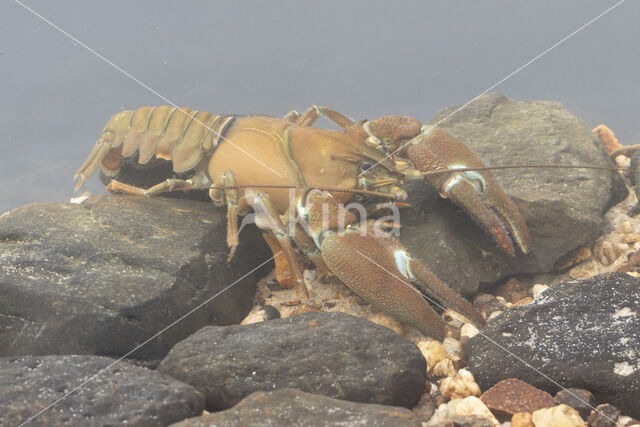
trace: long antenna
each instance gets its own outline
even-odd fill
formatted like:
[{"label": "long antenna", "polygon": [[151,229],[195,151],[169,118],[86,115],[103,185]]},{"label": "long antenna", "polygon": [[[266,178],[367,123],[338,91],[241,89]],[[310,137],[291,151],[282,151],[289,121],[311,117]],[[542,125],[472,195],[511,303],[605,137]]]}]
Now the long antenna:
[{"label": "long antenna", "polygon": [[216,186],[212,185],[207,187],[200,187],[203,189],[250,189],[315,189],[328,192],[337,192],[357,194],[367,195],[393,199],[397,199],[397,197],[393,194],[370,190],[349,188],[337,187],[310,186],[288,185],[278,185],[260,184],[254,185],[244,184],[246,185]]},{"label": "long antenna", "polygon": [[481,171],[497,170],[516,169],[536,168],[559,169],[577,169],[600,170],[624,172],[629,171],[629,168],[617,167],[591,166],[592,165],[562,165],[554,164],[556,165],[540,164],[522,164],[520,165],[490,166],[465,168],[445,169],[435,169],[430,171],[422,172],[422,176],[436,175],[454,172]]},{"label": "long antenna", "polygon": [[[397,196],[393,194],[377,191],[361,189],[338,187],[289,185],[285,184],[243,184],[241,185],[218,186],[212,185],[208,186],[184,188],[178,188],[168,191],[183,191],[196,190],[217,189],[221,190],[228,189],[315,189],[328,192],[358,194],[397,200]],[[576,165],[522,164],[520,165],[490,166],[448,169],[435,169],[430,171],[422,172],[421,175],[426,176],[443,174],[455,172],[485,171],[498,170],[535,168],[558,169],[576,169],[599,170],[623,172],[629,171],[629,168],[619,167],[609,167],[585,165]]]}]

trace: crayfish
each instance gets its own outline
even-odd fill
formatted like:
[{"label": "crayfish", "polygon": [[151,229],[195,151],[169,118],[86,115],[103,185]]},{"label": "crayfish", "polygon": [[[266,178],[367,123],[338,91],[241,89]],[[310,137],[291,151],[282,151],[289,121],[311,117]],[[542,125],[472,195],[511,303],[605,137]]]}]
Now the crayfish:
[{"label": "crayfish", "polygon": [[[437,339],[444,339],[446,325],[410,283],[482,327],[484,320],[471,304],[448,287],[391,235],[379,232],[381,227],[368,227],[342,205],[354,199],[368,196],[402,200],[408,197],[400,185],[407,180],[425,179],[438,189],[442,197],[448,198],[461,207],[486,230],[500,248],[510,255],[526,254],[530,247],[528,231],[520,212],[477,156],[460,141],[441,129],[422,125],[417,119],[403,116],[387,116],[371,121],[356,122],[331,109],[313,106],[302,114],[292,111],[283,118],[260,116],[224,116],[183,108],[160,106],[120,112],[110,119],[91,152],[76,174],[78,189],[84,180],[100,166],[106,175],[114,177],[122,167],[123,159],[138,153],[138,162],[143,165],[155,157],[171,161],[174,173],[190,175],[186,179],[170,178],[147,189],[112,180],[107,189],[136,195],[153,196],[167,191],[209,188],[209,196],[217,206],[227,206],[228,244],[231,258],[238,243],[238,218],[253,209],[256,223],[274,253],[277,279],[283,287],[304,286],[301,263],[304,255],[313,262],[322,276],[334,275],[357,294],[377,308]],[[313,128],[313,123],[322,115],[334,121],[344,132]],[[282,189],[293,189],[294,200]],[[302,220],[309,226],[304,229],[297,220]]]}]

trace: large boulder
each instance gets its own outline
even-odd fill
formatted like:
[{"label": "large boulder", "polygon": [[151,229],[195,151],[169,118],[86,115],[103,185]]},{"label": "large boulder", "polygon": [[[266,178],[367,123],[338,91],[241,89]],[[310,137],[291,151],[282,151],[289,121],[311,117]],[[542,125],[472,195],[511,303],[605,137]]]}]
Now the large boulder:
[{"label": "large boulder", "polygon": [[512,307],[489,322],[482,332],[467,342],[465,348],[468,358],[468,367],[483,390],[501,380],[514,377],[553,393],[561,388],[574,387],[591,391],[599,401],[615,404],[625,414],[640,417],[640,408],[637,404],[640,393],[640,280],[624,274],[610,273],[579,281],[561,283],[548,289],[529,305]]},{"label": "large boulder", "polygon": [[426,378],[426,362],[416,345],[386,328],[356,317],[336,312],[332,313],[308,313],[244,326],[206,327],[176,345],[159,365],[158,370],[194,386],[206,396],[208,409],[217,410],[229,408],[254,391],[292,388],[325,395],[334,398],[358,402],[410,407],[416,403],[424,390]]},{"label": "large boulder", "polygon": [[[109,195],[92,197],[80,205],[56,202],[27,205],[0,216],[0,355],[89,354],[121,356],[143,343],[130,357],[149,359],[161,359],[174,344],[205,325],[239,323],[252,306],[256,282],[268,269],[253,270],[270,258],[270,251],[255,228],[247,227],[241,234],[241,243],[233,260],[227,264],[226,223],[224,212],[207,203],[188,200],[149,199],[138,197]],[[197,306],[211,298],[209,302],[191,313]],[[172,326],[179,318],[188,313],[187,317]],[[161,331],[159,336],[145,343],[150,338]]]},{"label": "large boulder", "polygon": [[0,399],[2,406],[0,413],[0,426],[16,426],[26,422],[30,426],[102,426],[113,425],[162,426],[201,414],[204,406],[204,397],[194,388],[163,374],[105,357],[91,356],[25,356],[0,358]]},{"label": "large boulder", "polygon": [[[530,255],[511,258],[503,253],[478,225],[449,201],[439,199],[436,192],[424,189],[427,184],[415,182],[408,186],[412,209],[404,213],[401,241],[448,284],[465,294],[470,294],[477,290],[478,282],[493,282],[512,274],[550,272],[559,258],[575,248],[592,243],[601,233],[604,212],[613,204],[625,198],[627,190],[618,172],[600,170],[522,168],[524,169],[497,170],[493,172],[502,187],[518,206],[527,224],[532,239],[532,249]],[[464,108],[453,107],[442,110],[431,121],[465,143],[489,165],[579,165],[615,167],[601,143],[584,122],[563,108],[560,103],[549,101],[514,101],[496,92],[480,97]]]}]

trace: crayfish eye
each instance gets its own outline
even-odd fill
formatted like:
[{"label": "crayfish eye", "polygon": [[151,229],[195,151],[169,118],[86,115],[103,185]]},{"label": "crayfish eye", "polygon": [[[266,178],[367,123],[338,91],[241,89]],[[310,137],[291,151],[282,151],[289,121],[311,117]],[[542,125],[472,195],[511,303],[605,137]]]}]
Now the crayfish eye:
[{"label": "crayfish eye", "polygon": [[361,171],[364,172],[369,172],[373,167],[374,166],[373,163],[369,162],[363,162],[360,166]]}]

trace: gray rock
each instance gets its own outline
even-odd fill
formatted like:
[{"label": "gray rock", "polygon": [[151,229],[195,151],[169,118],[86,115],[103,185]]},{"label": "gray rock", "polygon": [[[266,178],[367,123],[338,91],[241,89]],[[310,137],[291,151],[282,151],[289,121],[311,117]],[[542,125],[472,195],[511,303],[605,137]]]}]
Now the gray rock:
[{"label": "gray rock", "polygon": [[238,426],[260,426],[264,425],[285,426],[354,425],[389,426],[421,426],[421,421],[405,408],[373,404],[354,403],[291,389],[283,389],[269,392],[260,391],[252,393],[230,409],[193,418],[174,424],[173,427]]},{"label": "gray rock", "polygon": [[511,308],[489,322],[480,334],[469,340],[465,345],[469,368],[482,390],[505,378],[515,377],[552,393],[558,391],[560,386],[590,390],[599,401],[615,404],[623,413],[636,417],[640,414],[640,408],[637,404],[640,391],[640,280],[624,274],[610,273],[579,281],[561,283],[550,288],[531,304]]},{"label": "gray rock", "polygon": [[558,405],[565,404],[577,410],[582,418],[585,419],[589,416],[592,410],[597,404],[595,397],[592,393],[587,390],[571,388],[561,390],[554,396],[554,400]]},{"label": "gray rock", "polygon": [[[640,201],[640,182],[640,150],[635,150],[630,158],[630,162],[628,175],[633,187],[634,192]],[[629,215],[636,216],[640,211],[640,203],[637,202],[635,206],[630,209]]]},{"label": "gray rock", "polygon": [[411,408],[412,412],[417,416],[423,421],[428,421],[433,415],[436,409],[436,405],[432,397],[427,393],[423,393],[418,402],[415,406]]},{"label": "gray rock", "polygon": [[450,421],[454,427],[492,427],[493,423],[488,419],[473,415],[465,416],[454,415],[450,417],[445,421]]},{"label": "gray rock", "polygon": [[0,425],[7,426],[20,424],[42,411],[39,415],[29,422],[28,426],[104,426],[108,425],[161,426],[200,414],[204,406],[204,397],[192,387],[170,377],[147,369],[133,366],[126,362],[120,362],[96,376],[101,371],[114,363],[115,359],[93,356],[26,356],[0,358]]},{"label": "gray rock", "polygon": [[290,388],[322,394],[330,397],[358,402],[410,407],[414,405],[424,391],[426,378],[426,363],[417,346],[386,328],[356,317],[341,313],[307,313],[288,318],[268,321],[244,326],[206,327],[176,345],[159,365],[159,370],[194,386],[204,394],[207,400],[207,409],[216,410],[229,408],[254,391]]},{"label": "gray rock", "polygon": [[[532,241],[532,253],[513,259],[504,254],[479,226],[447,200],[439,200],[435,191],[425,190],[427,183],[415,182],[408,187],[412,209],[404,214],[401,241],[445,282],[467,296],[477,290],[478,282],[492,282],[517,273],[537,273],[550,271],[557,259],[571,250],[594,241],[600,234],[603,223],[602,215],[608,207],[625,197],[627,190],[617,172],[574,169],[514,169],[493,171],[502,187],[519,207],[528,226]],[[564,164],[614,167],[602,144],[584,122],[564,109],[560,103],[548,101],[514,101],[496,92],[483,96],[438,125],[465,143],[489,165],[540,164]],[[438,113],[431,123],[435,124],[458,108],[452,107]]]},{"label": "gray rock", "polygon": [[[55,202],[26,205],[0,217],[0,355],[91,354],[120,356],[128,352],[268,259],[270,251],[255,228],[249,228],[241,233],[241,244],[232,262],[227,264],[225,213],[206,203],[187,200],[147,199],[139,197],[109,195],[92,197],[81,205]],[[264,269],[248,275],[224,293],[140,348],[131,357],[147,359],[161,359],[174,344],[205,325],[238,323],[251,308],[255,285]]]},{"label": "gray rock", "polygon": [[590,427],[614,427],[618,425],[617,420],[620,415],[620,411],[614,406],[610,404],[606,403],[597,406],[591,413],[587,419],[587,425]]}]

